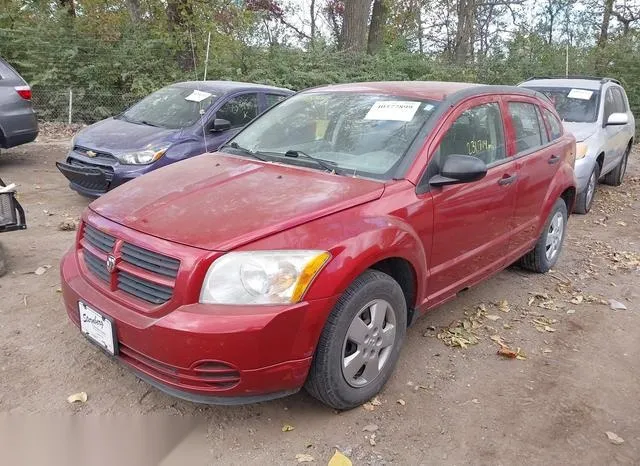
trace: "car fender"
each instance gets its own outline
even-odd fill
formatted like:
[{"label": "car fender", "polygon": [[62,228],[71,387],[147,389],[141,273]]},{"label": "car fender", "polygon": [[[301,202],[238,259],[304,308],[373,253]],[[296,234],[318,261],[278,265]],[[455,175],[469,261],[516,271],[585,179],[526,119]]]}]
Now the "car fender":
[{"label": "car fender", "polygon": [[567,189],[572,188],[574,189],[574,193],[573,198],[570,204],[567,208],[569,214],[571,213],[574,205],[577,191],[577,185],[574,172],[571,166],[565,163],[558,170],[550,183],[544,200],[542,206],[542,213],[538,227],[536,238],[540,235],[555,203]]},{"label": "car fender", "polygon": [[330,260],[318,275],[305,295],[304,300],[312,300],[341,295],[357,277],[377,263],[385,259],[396,258],[404,259],[410,264],[414,274],[416,302],[420,303],[425,292],[424,288],[427,272],[426,252],[422,242],[416,232],[409,224],[394,216],[362,216],[361,212],[366,209],[366,205],[344,211],[306,223],[244,246],[240,250],[299,249],[321,249],[329,251],[332,256]]}]

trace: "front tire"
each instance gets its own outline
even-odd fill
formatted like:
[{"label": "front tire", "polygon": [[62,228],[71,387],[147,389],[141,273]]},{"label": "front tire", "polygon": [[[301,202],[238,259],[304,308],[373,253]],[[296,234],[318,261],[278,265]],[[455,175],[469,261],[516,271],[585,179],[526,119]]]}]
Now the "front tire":
[{"label": "front tire", "polygon": [[586,187],[577,197],[574,209],[574,212],[581,214],[585,214],[589,212],[594,202],[596,190],[600,173],[600,167],[598,163],[595,164]]},{"label": "front tire", "polygon": [[608,185],[615,186],[619,186],[623,183],[624,175],[625,175],[628,161],[628,157],[630,153],[631,149],[631,144],[629,144],[622,158],[617,166],[610,172],[604,177],[603,182]]},{"label": "front tire", "polygon": [[521,260],[522,267],[538,273],[545,273],[555,265],[559,257],[566,233],[566,228],[568,216],[567,211],[567,207],[563,199],[558,199],[554,205],[534,249],[525,255]]},{"label": "front tire", "polygon": [[407,318],[407,304],[401,287],[391,276],[376,270],[367,270],[352,283],[338,301],[328,318],[318,343],[305,388],[312,396],[330,407],[341,410],[354,408],[366,402],[378,393],[390,377],[397,361],[406,334]]}]

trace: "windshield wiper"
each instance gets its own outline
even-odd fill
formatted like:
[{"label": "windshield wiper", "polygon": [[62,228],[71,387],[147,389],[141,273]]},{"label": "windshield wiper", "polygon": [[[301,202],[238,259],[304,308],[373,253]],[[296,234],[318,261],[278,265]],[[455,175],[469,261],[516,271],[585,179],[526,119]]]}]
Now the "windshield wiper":
[{"label": "windshield wiper", "polygon": [[297,158],[300,157],[313,161],[317,165],[332,173],[336,173],[337,164],[334,162],[314,157],[302,151],[298,150],[287,150],[284,155],[287,157]]},{"label": "windshield wiper", "polygon": [[136,121],[136,123],[138,123],[149,126],[154,127],[159,127],[161,128],[162,126],[157,124],[151,123],[148,121],[144,120]]},{"label": "windshield wiper", "polygon": [[251,150],[241,146],[235,142],[230,142],[232,143],[222,145],[219,149],[224,149],[225,147],[229,147],[231,148],[239,151],[246,155],[248,155],[257,159],[264,162],[265,162],[269,161],[260,156],[255,152]]}]

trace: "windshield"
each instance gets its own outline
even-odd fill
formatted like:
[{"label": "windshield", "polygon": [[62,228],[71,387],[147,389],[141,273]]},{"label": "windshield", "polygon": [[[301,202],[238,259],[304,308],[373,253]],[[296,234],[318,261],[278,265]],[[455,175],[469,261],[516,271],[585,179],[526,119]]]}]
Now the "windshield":
[{"label": "windshield", "polygon": [[595,122],[597,119],[598,111],[599,91],[575,88],[540,88],[536,87],[531,89],[533,89],[544,94],[551,100],[562,120],[566,122]]},{"label": "windshield", "polygon": [[[336,92],[332,93],[304,93],[293,96],[278,105],[251,124],[232,140],[232,146],[240,147],[259,155],[275,157],[278,162],[308,165],[317,168],[323,166],[312,159],[318,159],[334,168],[336,173],[383,179],[387,179],[408,150],[423,125],[433,113],[437,102],[405,98],[396,96]],[[223,150],[233,153],[243,153],[227,146]]]},{"label": "windshield", "polygon": [[201,116],[214,101],[217,96],[207,92],[185,87],[169,86],[152,93],[123,113],[120,117],[130,122],[173,129],[177,129],[190,126],[197,122]]}]

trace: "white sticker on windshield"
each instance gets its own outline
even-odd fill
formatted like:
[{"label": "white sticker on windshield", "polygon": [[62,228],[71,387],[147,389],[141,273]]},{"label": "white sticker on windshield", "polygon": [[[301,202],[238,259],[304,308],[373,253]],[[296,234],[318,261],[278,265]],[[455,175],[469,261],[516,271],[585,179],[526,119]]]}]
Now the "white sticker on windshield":
[{"label": "white sticker on windshield", "polygon": [[404,121],[411,121],[420,105],[420,102],[404,101],[377,101],[371,108],[365,117],[366,120],[381,120]]},{"label": "white sticker on windshield", "polygon": [[184,98],[186,99],[184,100],[196,102],[201,102],[206,99],[212,96],[212,94],[207,92],[196,90],[194,90],[191,94]]},{"label": "white sticker on windshield", "polygon": [[571,89],[567,96],[568,98],[584,100],[589,100],[593,94],[593,91],[581,89]]}]

